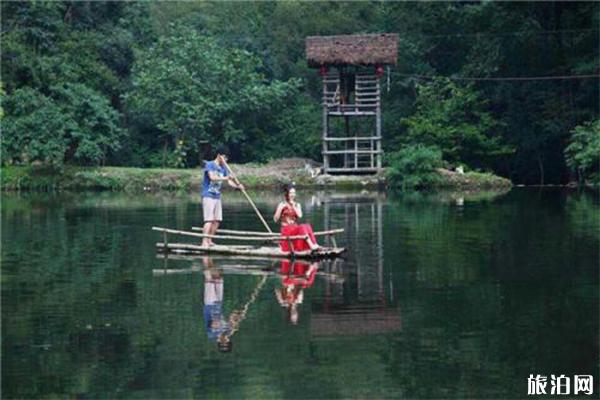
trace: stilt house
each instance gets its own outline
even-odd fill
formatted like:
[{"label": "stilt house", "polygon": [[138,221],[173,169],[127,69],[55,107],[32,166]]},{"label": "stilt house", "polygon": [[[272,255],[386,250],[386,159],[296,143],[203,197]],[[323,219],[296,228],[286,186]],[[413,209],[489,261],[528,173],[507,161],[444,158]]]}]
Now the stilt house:
[{"label": "stilt house", "polygon": [[397,64],[398,34],[369,34],[365,35],[315,36],[306,38],[306,54],[309,67],[318,68],[322,78],[322,101],[323,108],[322,149],[324,173],[375,173],[381,170],[382,162],[381,86],[379,81],[385,74],[385,67]]}]

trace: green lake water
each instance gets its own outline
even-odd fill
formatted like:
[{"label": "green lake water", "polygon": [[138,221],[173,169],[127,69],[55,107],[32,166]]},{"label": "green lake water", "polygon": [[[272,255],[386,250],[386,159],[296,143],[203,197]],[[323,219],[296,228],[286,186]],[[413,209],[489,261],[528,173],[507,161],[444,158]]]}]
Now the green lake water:
[{"label": "green lake water", "polygon": [[[2,398],[526,398],[529,374],[594,375],[595,399],[598,393],[600,205],[597,194],[557,189],[514,189],[507,193],[412,195],[365,193],[299,193],[306,219],[318,230],[335,227],[346,229],[336,240],[348,249],[344,259],[309,265],[222,257],[202,258],[163,257],[156,254],[155,243],[163,239],[151,226],[188,229],[201,223],[200,199],[197,195],[55,194],[2,194]],[[225,229],[261,230],[261,224],[239,193],[224,193]],[[254,193],[259,208],[271,217],[278,193]],[[230,338],[231,352],[219,352],[215,338],[221,333]]]}]

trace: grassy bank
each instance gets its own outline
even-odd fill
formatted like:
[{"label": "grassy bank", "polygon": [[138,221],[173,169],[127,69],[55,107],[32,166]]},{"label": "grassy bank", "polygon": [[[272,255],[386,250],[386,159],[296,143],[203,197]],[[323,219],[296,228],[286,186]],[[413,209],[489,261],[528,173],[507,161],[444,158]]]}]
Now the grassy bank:
[{"label": "grassy bank", "polygon": [[[65,167],[61,169],[29,166],[2,166],[2,190],[101,190],[134,192],[147,191],[197,191],[201,184],[202,172],[199,168],[193,169],[134,168],[124,167]],[[238,177],[247,187],[258,188],[273,188],[292,181],[299,186],[321,186],[341,188],[359,188],[379,186],[380,177],[333,177],[323,176],[313,177],[314,173],[310,166],[298,160],[287,160],[263,165],[254,164],[230,165]]]},{"label": "grassy bank", "polygon": [[[62,190],[100,190],[133,192],[150,191],[196,191],[200,187],[202,174],[200,169],[169,169],[153,168],[147,169],[123,167],[65,167],[61,169],[29,166],[8,166],[1,168],[2,190],[39,190],[43,191]],[[384,176],[340,176],[316,175],[312,166],[299,159],[297,160],[280,160],[269,164],[261,165],[255,164],[231,165],[241,181],[248,187],[257,188],[273,188],[293,180],[298,186],[311,187],[325,187],[343,189],[352,189],[385,187]],[[440,172],[442,178],[437,188],[480,189],[507,187],[512,186],[509,180],[491,175],[471,172],[463,175]]]},{"label": "grassy bank", "polygon": [[482,189],[507,188],[513,186],[510,180],[490,173],[474,172],[470,172],[460,173],[444,169],[438,169],[437,172],[441,178],[435,186],[436,188],[445,189],[465,189],[469,190]]},{"label": "grassy bank", "polygon": [[[31,167],[4,167],[2,171],[2,190],[102,190],[135,192],[136,191],[189,191],[198,189],[201,182],[201,171],[197,169],[147,169],[120,167],[100,167],[96,168],[74,167],[67,167],[60,170],[54,170]],[[254,185],[267,186],[276,184],[271,180],[257,180],[255,176],[245,181],[247,185]]]},{"label": "grassy bank", "polygon": [[185,190],[191,188],[194,183],[198,182],[197,171],[190,170],[162,169],[148,169],[117,167],[65,167],[61,169],[43,168],[30,166],[22,167],[9,166],[2,168],[2,190],[102,190],[123,191],[166,190],[170,191],[177,190]]}]

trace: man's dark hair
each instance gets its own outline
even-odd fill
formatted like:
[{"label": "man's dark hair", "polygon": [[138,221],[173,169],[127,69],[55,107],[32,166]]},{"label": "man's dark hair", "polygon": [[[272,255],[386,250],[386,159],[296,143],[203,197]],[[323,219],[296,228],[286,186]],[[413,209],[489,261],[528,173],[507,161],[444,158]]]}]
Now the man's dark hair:
[{"label": "man's dark hair", "polygon": [[232,351],[232,348],[233,344],[231,340],[227,340],[229,341],[223,342],[217,341],[217,347],[219,351],[219,352],[228,353]]},{"label": "man's dark hair", "polygon": [[228,152],[226,147],[224,146],[219,146],[215,148],[213,153],[214,153],[215,158],[219,155],[223,155],[227,156]]}]

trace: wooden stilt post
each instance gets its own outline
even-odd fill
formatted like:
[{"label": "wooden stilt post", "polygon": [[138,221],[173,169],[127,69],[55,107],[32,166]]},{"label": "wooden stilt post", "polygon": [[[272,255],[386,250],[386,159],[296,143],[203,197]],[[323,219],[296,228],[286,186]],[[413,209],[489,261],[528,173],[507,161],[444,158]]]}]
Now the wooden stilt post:
[{"label": "wooden stilt post", "polygon": [[323,102],[323,110],[322,121],[323,125],[322,136],[323,141],[322,145],[323,165],[323,171],[325,174],[328,173],[329,165],[329,155],[327,154],[328,148],[327,140],[328,134],[328,106],[327,97],[324,95],[327,91],[327,75],[324,75],[322,79],[323,79],[323,95],[324,93]]},{"label": "wooden stilt post", "polygon": [[[325,226],[325,230],[329,230],[329,211],[330,203],[327,201],[325,201],[324,206],[324,217],[325,221],[324,226]],[[330,246],[331,242],[330,237],[328,234],[326,237],[326,242],[327,246]]]},{"label": "wooden stilt post", "polygon": [[381,139],[382,134],[381,123],[381,112],[380,89],[379,79],[378,78],[376,86],[378,95],[377,94],[376,109],[376,137],[378,138],[376,141],[376,151],[377,149],[376,158],[376,164],[377,172],[380,172],[382,168]]},{"label": "wooden stilt post", "polygon": [[354,147],[355,152],[354,157],[354,168],[357,169],[358,169],[358,162],[359,156],[358,149],[359,151],[358,143],[358,139],[355,139],[354,142],[355,146]]},{"label": "wooden stilt post", "polygon": [[331,243],[333,244],[334,248],[337,248],[338,247],[337,244],[335,237],[333,235],[329,235],[330,237]]}]

